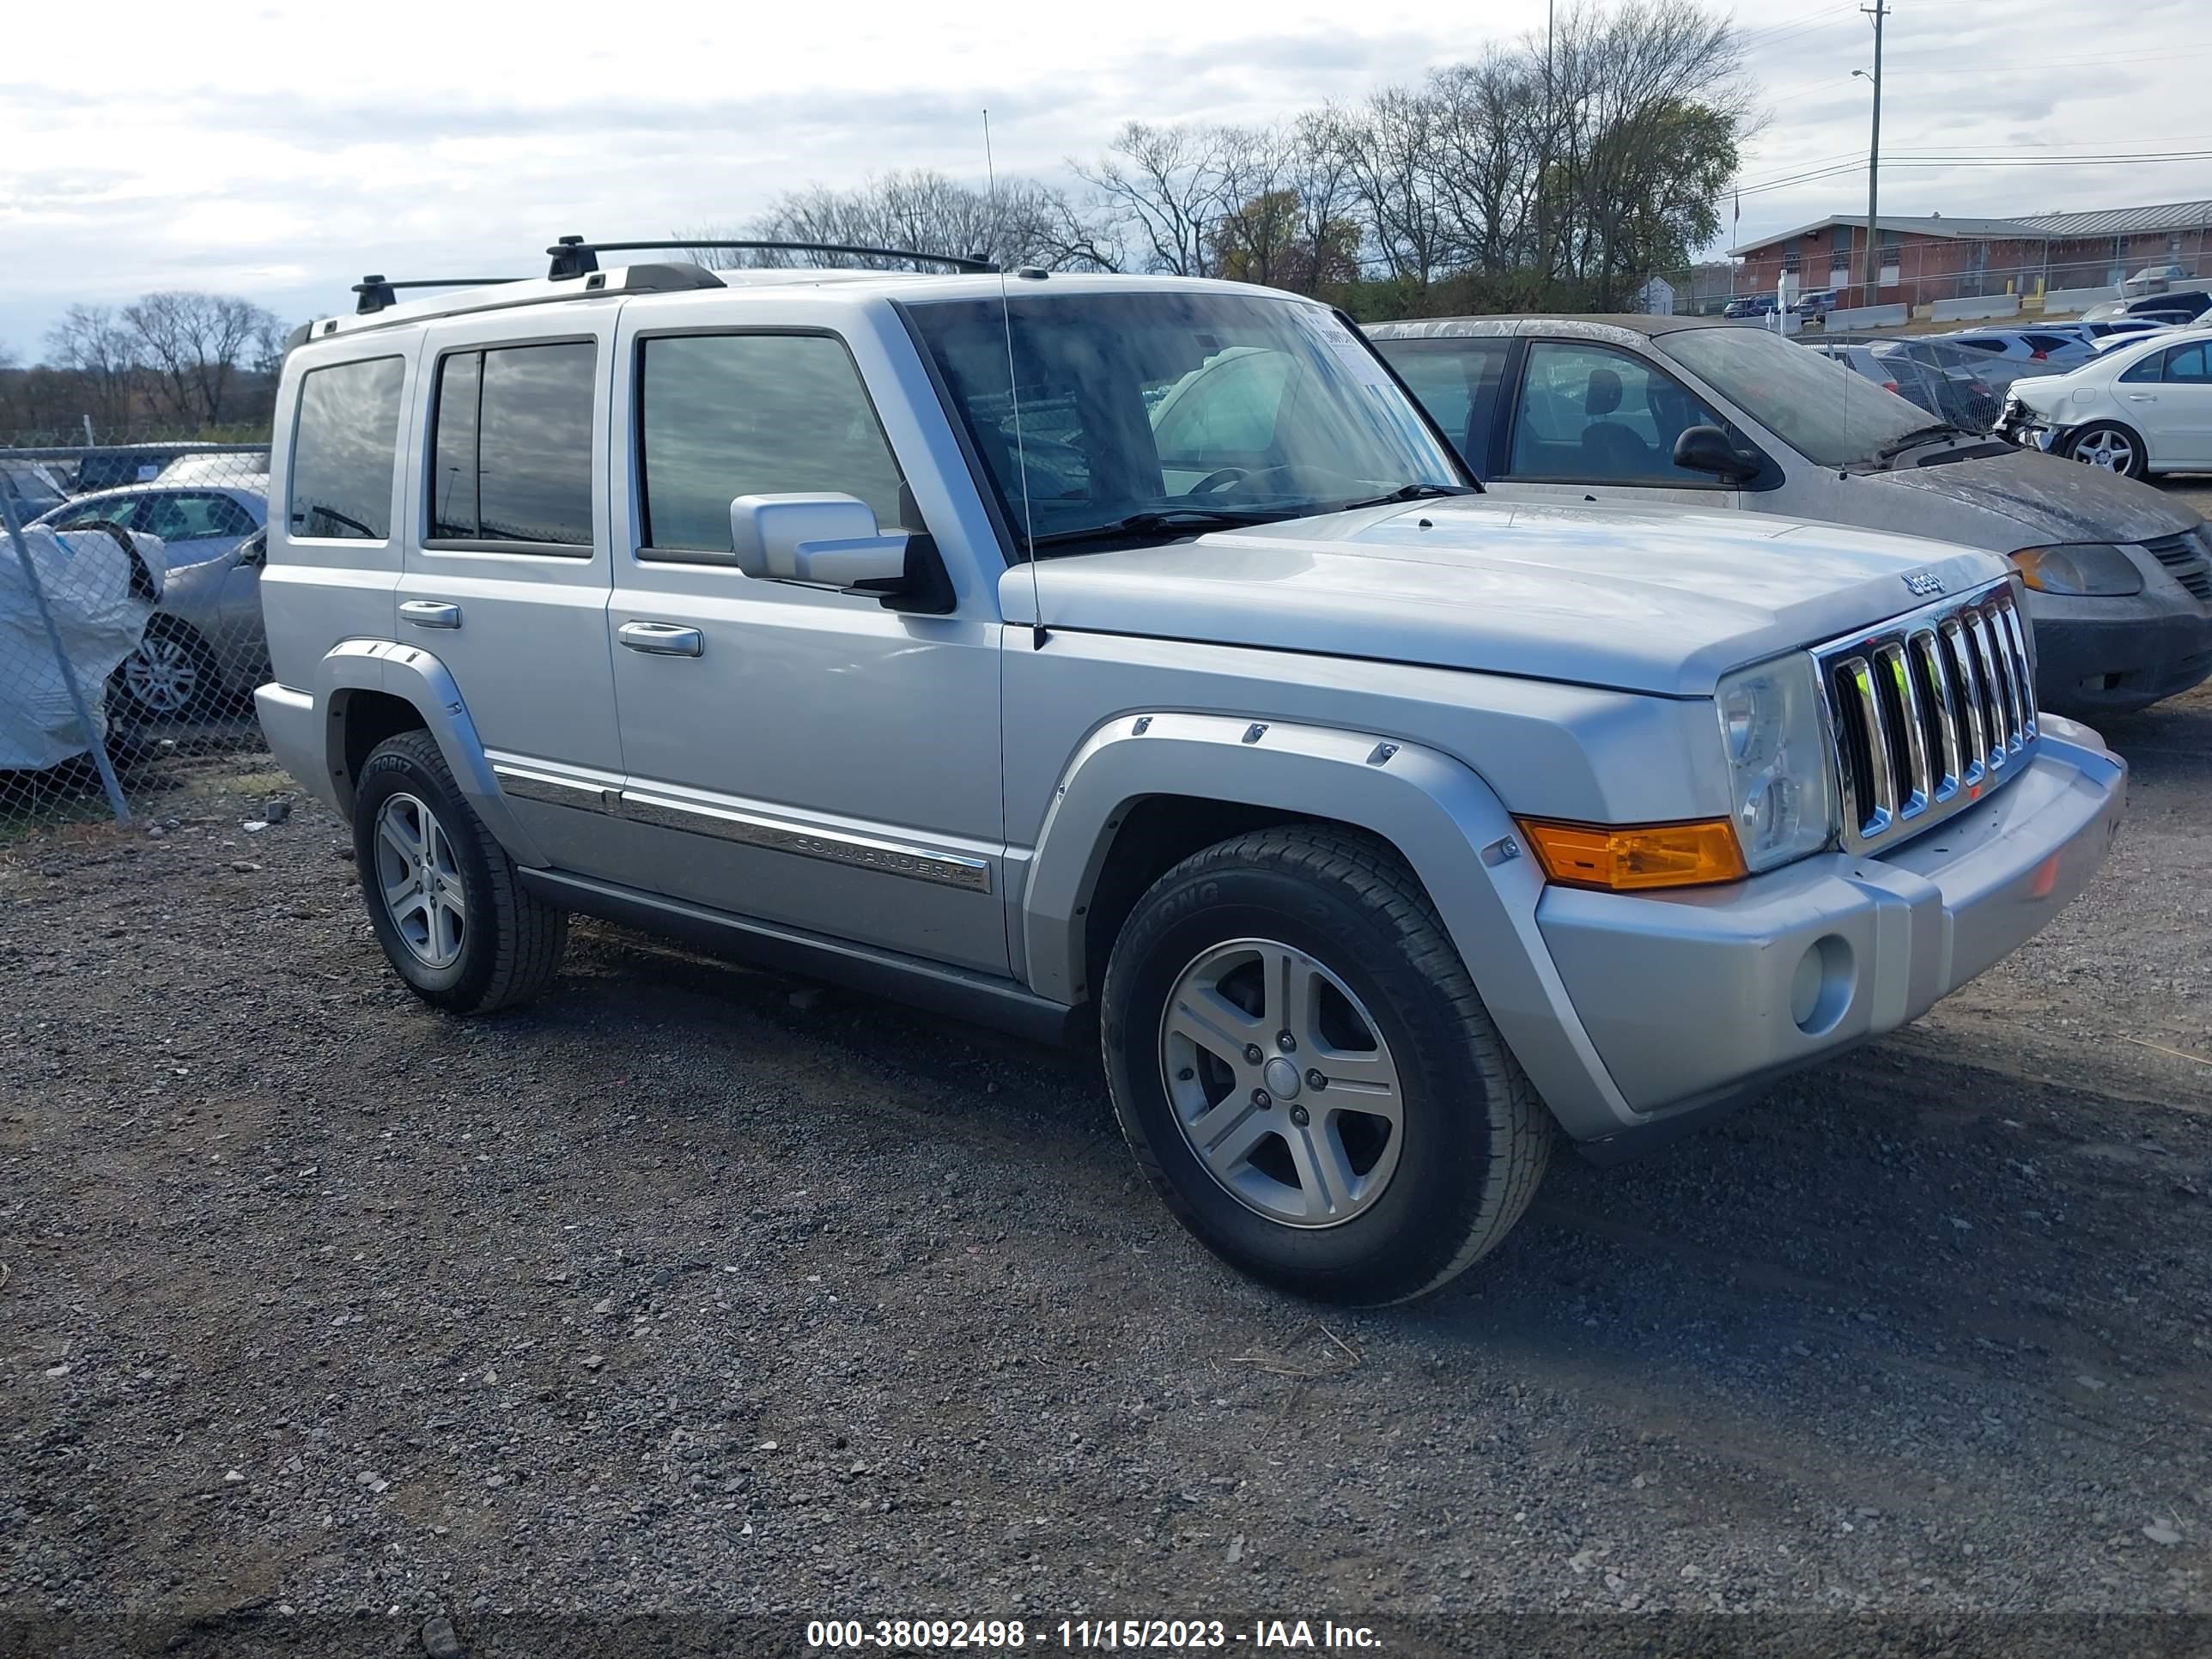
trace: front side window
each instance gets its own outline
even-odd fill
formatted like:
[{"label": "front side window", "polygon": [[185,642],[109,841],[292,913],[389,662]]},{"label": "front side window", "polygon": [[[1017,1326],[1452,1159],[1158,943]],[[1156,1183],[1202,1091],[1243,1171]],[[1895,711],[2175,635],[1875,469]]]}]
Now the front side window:
[{"label": "front side window", "polygon": [[167,541],[197,540],[246,537],[257,527],[244,509],[228,497],[210,495],[177,495],[149,497],[142,511],[140,521],[143,529]]},{"label": "front side window", "polygon": [[1468,488],[1453,459],[1369,347],[1320,307],[1275,297],[1156,290],[1109,294],[1089,292],[921,303],[906,308],[1019,543],[1069,544],[1114,534],[1196,534],[1202,518],[1256,521],[1320,514],[1415,487],[1449,494]]},{"label": "front side window", "polygon": [[1876,462],[1887,448],[1929,424],[1926,412],[1832,360],[1761,330],[1716,325],[1677,329],[1656,337],[1656,347],[1749,417],[1817,465],[1838,468]]},{"label": "front side window", "polygon": [[1601,346],[1538,340],[1529,348],[1513,431],[1510,471],[1519,477],[1713,487],[1713,475],[1676,469],[1672,459],[1675,442],[1684,430],[1703,424],[1726,428],[1726,422],[1670,377],[1629,352]]},{"label": "front side window", "polygon": [[302,378],[288,489],[289,526],[294,536],[331,539],[385,539],[390,535],[392,489],[396,468],[404,363],[398,357],[385,357],[309,370]]},{"label": "front side window", "polygon": [[1448,434],[1468,465],[1479,470],[1486,465],[1510,341],[1503,337],[1378,341],[1377,347],[1439,426]]},{"label": "front side window", "polygon": [[906,518],[902,477],[849,352],[839,339],[822,335],[737,334],[649,337],[641,345],[639,409],[645,547],[654,550],[732,553],[730,502],[739,495],[793,493],[851,495],[869,504],[884,529],[901,526]]},{"label": "front side window", "polygon": [[57,516],[52,522],[52,528],[62,531],[75,531],[107,524],[124,529],[132,528],[142,505],[138,498],[123,498],[79,505]]},{"label": "front side window", "polygon": [[431,540],[493,543],[588,550],[592,541],[593,455],[592,440],[597,348],[591,341],[503,347],[450,354],[440,364],[433,452]]}]

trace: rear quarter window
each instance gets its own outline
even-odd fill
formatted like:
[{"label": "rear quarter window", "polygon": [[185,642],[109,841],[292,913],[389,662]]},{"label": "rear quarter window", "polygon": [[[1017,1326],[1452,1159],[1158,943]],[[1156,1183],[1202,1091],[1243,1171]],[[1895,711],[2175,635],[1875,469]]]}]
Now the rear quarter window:
[{"label": "rear quarter window", "polygon": [[394,356],[307,370],[301,381],[287,490],[288,521],[292,536],[308,538],[382,540],[389,538],[404,370],[403,360]]}]

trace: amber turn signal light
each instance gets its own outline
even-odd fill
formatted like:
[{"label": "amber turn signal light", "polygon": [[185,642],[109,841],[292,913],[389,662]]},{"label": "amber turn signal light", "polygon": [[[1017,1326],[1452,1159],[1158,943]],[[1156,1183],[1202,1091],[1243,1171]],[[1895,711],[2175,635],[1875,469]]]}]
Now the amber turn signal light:
[{"label": "amber turn signal light", "polygon": [[1732,825],[1726,819],[1638,826],[1591,825],[1535,819],[1518,819],[1518,823],[1549,879],[1562,884],[1616,891],[1725,883],[1744,878],[1748,874]]}]

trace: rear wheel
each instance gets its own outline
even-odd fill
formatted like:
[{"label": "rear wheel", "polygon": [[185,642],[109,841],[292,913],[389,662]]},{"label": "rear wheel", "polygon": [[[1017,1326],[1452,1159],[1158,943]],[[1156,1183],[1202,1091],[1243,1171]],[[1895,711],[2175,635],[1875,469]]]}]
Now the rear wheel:
[{"label": "rear wheel", "polygon": [[1294,826],[1253,833],[1205,850],[1169,871],[1139,902],[1114,947],[1102,999],[1102,1042],[1117,1113],[1136,1158],[1173,1212],[1208,1248],[1252,1275],[1322,1299],[1367,1304],[1403,1300],[1435,1290],[1495,1248],[1526,1207],[1549,1159],[1550,1119],[1498,1034],[1440,921],[1412,874],[1387,847],[1350,832]]},{"label": "rear wheel", "polygon": [[2094,422],[2075,433],[2068,441],[2067,453],[2071,459],[2137,480],[2145,478],[2148,473],[2148,457],[2141,437],[2128,428],[2115,422]]},{"label": "rear wheel", "polygon": [[400,733],[379,745],[364,765],[356,791],[354,823],[356,869],[374,931],[392,965],[419,997],[456,1014],[489,1012],[532,1000],[555,978],[565,947],[566,915],[522,888],[514,863],[463,798],[433,738],[420,730]]}]

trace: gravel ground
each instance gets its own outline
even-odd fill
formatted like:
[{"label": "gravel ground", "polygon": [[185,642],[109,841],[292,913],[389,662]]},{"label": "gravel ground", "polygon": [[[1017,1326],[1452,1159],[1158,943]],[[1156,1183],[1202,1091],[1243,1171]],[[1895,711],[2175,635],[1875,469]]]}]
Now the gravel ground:
[{"label": "gravel ground", "polygon": [[[675,1614],[687,1651],[794,1652],[809,1616],[1215,1617],[1373,1623],[1399,1654],[1492,1650],[1510,1612],[1515,1650],[1917,1652],[2203,1651],[2212,1630],[2212,689],[2112,728],[2136,769],[2132,817],[2103,879],[2030,947],[1921,1021],[1646,1163],[1605,1172],[1563,1156],[1522,1229],[1453,1292],[1407,1311],[1326,1316],[1240,1280],[1185,1239],[1138,1181],[1091,1063],[580,925],[557,991],[532,1011],[476,1024],[441,1018],[404,994],[376,953],[337,821],[312,805],[257,834],[240,825],[282,779],[231,774],[170,798],[165,834],[76,824],[0,853],[0,1651],[412,1652],[435,1613],[476,1653],[644,1650],[539,1616]],[[2069,1634],[2053,1614],[2195,1616]]]}]

